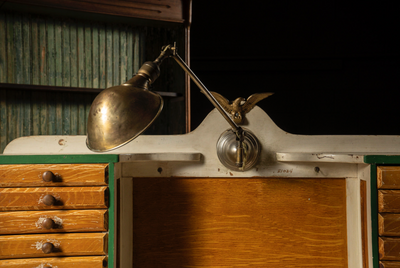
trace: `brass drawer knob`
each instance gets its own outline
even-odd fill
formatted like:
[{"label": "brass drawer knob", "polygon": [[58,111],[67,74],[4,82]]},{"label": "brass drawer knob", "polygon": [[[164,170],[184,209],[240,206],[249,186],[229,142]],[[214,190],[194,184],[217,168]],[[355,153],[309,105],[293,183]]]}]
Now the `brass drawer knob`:
[{"label": "brass drawer knob", "polygon": [[50,206],[54,205],[56,200],[53,196],[48,194],[47,196],[46,194],[43,198],[43,202],[46,206]]},{"label": "brass drawer knob", "polygon": [[45,171],[42,176],[43,181],[47,182],[51,182],[54,181],[55,177],[55,175],[50,171]]},{"label": "brass drawer knob", "polygon": [[43,221],[42,226],[42,227],[49,230],[49,229],[53,229],[55,227],[55,223],[54,222],[51,218],[47,218]]},{"label": "brass drawer knob", "polygon": [[43,253],[48,254],[52,252],[54,248],[54,245],[52,244],[53,243],[47,242],[42,245],[42,249]]}]

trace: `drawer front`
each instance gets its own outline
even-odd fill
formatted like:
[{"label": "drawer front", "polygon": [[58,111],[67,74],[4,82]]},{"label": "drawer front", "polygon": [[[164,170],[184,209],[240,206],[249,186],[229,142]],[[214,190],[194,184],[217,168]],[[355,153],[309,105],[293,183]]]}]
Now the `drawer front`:
[{"label": "drawer front", "polygon": [[380,237],[379,240],[379,254],[380,260],[400,260],[400,238]]},{"label": "drawer front", "polygon": [[96,256],[94,257],[77,257],[55,258],[45,258],[23,259],[12,259],[0,260],[0,267],[5,268],[29,268],[46,267],[69,268],[80,268],[84,267],[97,268],[103,268],[107,267],[107,258],[104,256]]},{"label": "drawer front", "polygon": [[392,261],[384,261],[380,262],[380,268],[400,268],[400,262]]},{"label": "drawer front", "polygon": [[378,206],[379,212],[381,212],[400,213],[400,201],[399,203],[400,197],[400,190],[379,190],[378,193]]},{"label": "drawer front", "polygon": [[5,211],[28,210],[45,210],[68,209],[88,209],[107,208],[108,203],[107,196],[107,187],[58,187],[50,188],[43,187],[39,188],[0,188],[0,210]]},{"label": "drawer front", "polygon": [[84,256],[107,255],[107,233],[74,233],[72,234],[53,234],[31,235],[8,235],[0,236],[0,259],[15,258],[46,257],[63,256]]},{"label": "drawer front", "polygon": [[41,187],[45,186],[49,187],[56,186],[76,186],[89,185],[94,186],[107,185],[108,179],[108,164],[31,164],[33,165],[25,164],[22,165],[0,165],[0,187],[26,187],[37,186]]},{"label": "drawer front", "polygon": [[400,214],[393,214],[383,213],[378,215],[378,219],[379,233],[380,236],[400,236]]},{"label": "drawer front", "polygon": [[400,189],[400,167],[398,166],[381,166],[377,168],[377,185],[379,189]]},{"label": "drawer front", "polygon": [[105,232],[108,228],[108,215],[107,210],[103,209],[104,210],[68,210],[46,211],[27,211],[5,212],[0,212],[0,234],[16,234],[39,233],[46,233],[81,232]]}]

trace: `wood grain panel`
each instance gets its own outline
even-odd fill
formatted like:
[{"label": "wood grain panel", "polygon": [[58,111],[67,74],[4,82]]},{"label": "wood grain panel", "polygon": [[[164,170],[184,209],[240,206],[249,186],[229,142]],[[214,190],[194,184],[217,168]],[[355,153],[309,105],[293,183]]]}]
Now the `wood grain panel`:
[{"label": "wood grain panel", "polygon": [[[107,185],[108,179],[108,164],[22,164],[20,165],[0,165],[0,187],[49,186],[74,186],[89,185],[93,186],[100,185]],[[44,182],[42,178],[43,173],[50,170],[56,177],[54,182]]]},{"label": "wood grain panel", "polygon": [[390,214],[385,213],[381,214],[378,214],[379,231],[379,235],[382,236],[400,236],[400,214]]},{"label": "wood grain panel", "polygon": [[254,178],[248,179],[222,178],[133,178],[133,263],[138,267],[266,267],[347,267],[346,185],[345,179],[272,179]]},{"label": "wood grain panel", "polygon": [[[15,234],[38,233],[51,233],[58,232],[56,233],[69,232],[95,232],[93,231],[102,232],[107,231],[108,227],[108,217],[107,210],[58,210],[56,211],[34,211],[0,212],[0,234]],[[52,229],[48,229],[44,228],[43,224],[46,219],[53,219],[54,225]]]},{"label": "wood grain panel", "polygon": [[[46,188],[0,188],[0,211],[27,210],[44,210],[67,209],[86,209],[107,208],[108,204],[107,196],[107,187],[64,187]],[[48,206],[43,203],[43,200],[46,195],[52,195],[56,201],[53,205]]]},{"label": "wood grain panel", "polygon": [[384,262],[380,262],[380,268],[400,268],[400,262],[390,261],[382,261]]},{"label": "wood grain panel", "polygon": [[398,166],[380,166],[378,167],[377,168],[377,183],[378,189],[400,189],[400,167]]},{"label": "wood grain panel", "polygon": [[400,260],[400,238],[380,237],[379,240],[379,254],[380,260]]},{"label": "wood grain panel", "polygon": [[[53,234],[31,235],[8,235],[0,236],[0,259],[15,258],[44,257],[65,256],[105,255],[107,252],[107,233],[74,233],[72,234]],[[46,254],[42,252],[42,245],[47,242],[54,244],[54,252]]]},{"label": "wood grain panel", "polygon": [[378,202],[379,212],[383,212],[400,213],[400,190],[379,190],[378,193]]},{"label": "wood grain panel", "polygon": [[33,267],[38,268],[38,267],[42,268],[46,267],[69,268],[80,268],[84,267],[97,268],[102,268],[107,267],[107,258],[103,256],[98,256],[94,257],[75,257],[41,258],[19,259],[12,259],[0,260],[0,267],[5,268],[31,268]]}]

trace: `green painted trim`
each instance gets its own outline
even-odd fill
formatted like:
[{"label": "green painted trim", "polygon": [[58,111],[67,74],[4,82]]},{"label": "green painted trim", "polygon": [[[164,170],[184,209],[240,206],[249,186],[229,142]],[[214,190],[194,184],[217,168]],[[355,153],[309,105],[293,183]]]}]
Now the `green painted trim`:
[{"label": "green painted trim", "polygon": [[371,164],[370,169],[371,176],[370,184],[371,192],[370,196],[371,204],[371,217],[372,239],[372,247],[373,267],[375,268],[379,268],[379,260],[378,229],[378,201],[377,178],[377,167],[375,164]]},{"label": "green painted trim", "polygon": [[87,164],[96,163],[102,163],[119,162],[119,156],[112,154],[103,154],[99,155],[95,154],[89,154],[87,155],[0,155],[0,164],[45,164],[49,163],[56,164],[67,163],[65,164],[74,163],[89,163]]},{"label": "green painted trim", "polygon": [[365,156],[364,157],[364,161],[365,163],[376,164],[400,164],[400,155],[367,155]]}]

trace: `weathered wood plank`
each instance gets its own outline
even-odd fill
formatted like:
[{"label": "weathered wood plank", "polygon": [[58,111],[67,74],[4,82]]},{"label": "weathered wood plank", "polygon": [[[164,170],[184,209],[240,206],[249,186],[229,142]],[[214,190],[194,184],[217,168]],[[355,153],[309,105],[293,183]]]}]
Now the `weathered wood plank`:
[{"label": "weathered wood plank", "polygon": [[99,29],[99,78],[99,88],[103,88],[102,89],[106,88],[106,31],[105,24],[100,24],[98,25]]},{"label": "weathered wood plank", "polygon": [[62,133],[63,135],[67,135],[76,134],[71,132],[71,127],[72,121],[71,123],[72,117],[71,110],[71,106],[74,106],[73,101],[74,101],[70,93],[61,93],[62,98],[61,105],[61,113],[62,111],[61,117],[62,129]]},{"label": "weathered wood plank", "polygon": [[106,88],[110,87],[114,85],[113,76],[113,28],[111,24],[107,24],[106,29],[106,81]]},{"label": "weathered wood plank", "polygon": [[[0,259],[13,258],[45,257],[64,256],[106,255],[107,251],[107,233],[78,233],[76,234],[50,234],[28,235],[8,235],[0,236]],[[46,254],[42,251],[42,245],[47,242],[52,243],[54,247],[53,252]]]},{"label": "weathered wood plank", "polygon": [[63,86],[63,76],[62,78],[64,62],[63,61],[63,57],[62,43],[63,45],[62,36],[62,24],[60,20],[54,20],[54,43],[55,47],[54,49],[55,53],[54,57],[55,61],[55,86]]},{"label": "weathered wood plank", "polygon": [[92,55],[92,29],[90,24],[85,24],[84,29],[85,47],[84,45],[85,59],[85,87],[93,88],[93,76]]},{"label": "weathered wood plank", "polygon": [[[66,210],[44,211],[28,211],[6,212],[0,212],[0,234],[15,234],[50,233],[81,232],[105,232],[108,228],[108,217],[107,210]],[[47,226],[49,219],[52,221],[53,225]]]},{"label": "weathered wood plank", "polygon": [[[18,187],[41,186],[66,186],[99,185],[107,185],[108,181],[108,164],[59,164],[55,165],[51,164],[35,164],[31,165],[27,164],[22,164],[20,165],[0,165],[0,187]],[[52,181],[48,182],[43,181],[43,174],[48,171],[52,172],[56,176]]]},{"label": "weathered wood plank", "polygon": [[202,267],[285,267],[347,267],[346,183],[345,179],[302,179],[224,178],[133,178],[133,210],[135,214],[133,220],[133,261],[137,267],[166,267],[189,266],[194,263]]},{"label": "weathered wood plank", "polygon": [[31,23],[31,41],[32,59],[30,63],[31,65],[31,70],[32,80],[32,84],[37,85],[41,84],[40,83],[40,46],[39,41],[40,43],[39,24],[38,26],[39,21],[38,17],[36,17],[32,16]]},{"label": "weathered wood plank", "polygon": [[72,29],[70,29],[70,25],[68,21],[63,21],[62,26],[62,63],[60,64],[62,68],[62,86],[71,86],[71,71],[70,73],[71,67],[71,35]]},{"label": "weathered wood plank", "polygon": [[127,32],[125,27],[121,27],[123,28],[120,28],[120,32],[119,36],[120,40],[120,61],[119,59],[120,65],[120,71],[119,84],[121,84],[127,81],[127,75],[126,71],[127,65]]},{"label": "weathered wood plank", "polygon": [[[47,210],[70,209],[98,209],[107,208],[108,204],[107,199],[107,187],[55,187],[51,188],[42,187],[38,188],[0,188],[0,211],[10,211],[33,210]],[[45,204],[49,197],[54,200],[53,204]]]},{"label": "weathered wood plank", "polygon": [[22,39],[22,83],[25,84],[31,84],[31,77],[32,73],[31,62],[32,62],[31,55],[31,49],[32,45],[31,36],[31,31],[32,27],[30,24],[30,15],[24,15],[21,17],[22,25],[22,35],[21,33]]},{"label": "weathered wood plank", "polygon": [[15,52],[14,50],[15,48],[13,44],[14,42],[14,20],[13,13],[9,12],[11,13],[6,13],[6,19],[7,27],[6,32],[7,30],[7,36],[6,40],[7,44],[7,83],[15,83],[14,75],[15,71],[14,63],[15,59]]},{"label": "weathered wood plank", "polygon": [[23,79],[23,49],[22,34],[22,30],[21,15],[17,13],[15,14],[14,15],[14,39],[12,45],[14,46],[15,56],[15,60],[14,79],[15,83],[21,84],[24,82]]},{"label": "weathered wood plank", "polygon": [[6,21],[6,17],[5,13],[1,12],[0,13],[0,82],[3,83],[7,83],[7,57],[6,59],[7,51],[7,46]]},{"label": "weathered wood plank", "polygon": [[92,69],[92,87],[95,88],[99,88],[99,55],[100,57],[99,50],[99,29],[98,24],[93,24],[91,28],[92,28],[92,41],[91,43],[92,45],[90,49],[91,53],[93,56],[91,63]]},{"label": "weathered wood plank", "polygon": [[46,53],[47,61],[48,85],[56,86],[56,51],[55,36],[56,38],[55,31],[55,24],[54,19],[48,17],[46,18],[47,38],[47,55]]},{"label": "weathered wood plank", "polygon": [[40,71],[40,84],[43,85],[49,85],[48,80],[47,69],[47,49],[48,51],[47,44],[46,36],[47,34],[46,25],[46,21],[43,19],[39,17],[38,20],[39,41],[39,55],[40,59],[39,63]]},{"label": "weathered wood plank", "polygon": [[377,169],[377,181],[378,189],[400,189],[400,167],[398,166],[379,166]]},{"label": "weathered wood plank", "polygon": [[121,84],[120,79],[120,67],[119,63],[120,59],[120,33],[119,26],[115,25],[114,24],[113,31],[113,47],[112,45],[113,53],[113,85],[119,85]]},{"label": "weathered wood plank", "polygon": [[25,268],[40,267],[44,267],[49,266],[47,267],[68,268],[80,268],[84,267],[99,268],[107,268],[107,257],[103,256],[97,256],[95,257],[71,257],[59,258],[61,257],[53,258],[40,258],[18,259],[12,259],[0,260],[0,266],[4,268]]},{"label": "weathered wood plank", "polygon": [[78,56],[78,48],[77,41],[78,43],[77,30],[77,26],[75,21],[69,21],[68,23],[70,31],[70,63],[71,67],[70,74],[70,86],[73,87],[78,87],[78,69],[79,71],[78,64],[79,63]]},{"label": "weathered wood plank", "polygon": [[134,29],[131,27],[127,27],[127,46],[126,44],[127,53],[126,76],[126,81],[133,77],[133,68],[134,48]]},{"label": "weathered wood plank", "polygon": [[0,147],[0,153],[2,153],[4,148],[7,144],[8,138],[7,139],[8,131],[8,125],[7,121],[8,117],[7,108],[7,94],[6,90],[0,90]]},{"label": "weathered wood plank", "polygon": [[380,237],[379,240],[379,256],[380,260],[400,260],[400,238],[399,238]]},{"label": "weathered wood plank", "polygon": [[378,204],[379,212],[385,212],[400,213],[400,191],[398,190],[379,190],[378,193]]}]

